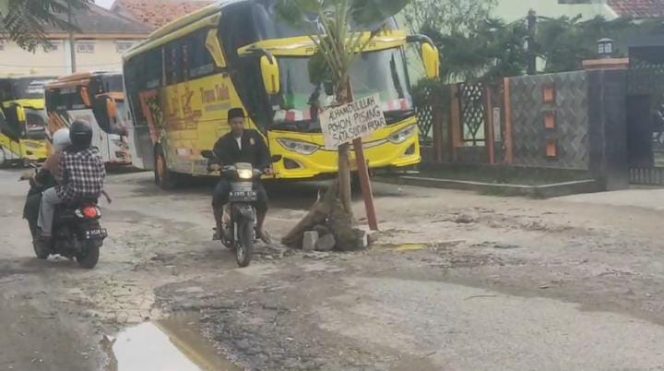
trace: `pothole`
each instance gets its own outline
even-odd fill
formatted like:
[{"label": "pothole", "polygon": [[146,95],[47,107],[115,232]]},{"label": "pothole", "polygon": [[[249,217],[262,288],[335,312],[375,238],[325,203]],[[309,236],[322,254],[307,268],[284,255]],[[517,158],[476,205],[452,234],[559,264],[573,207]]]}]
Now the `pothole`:
[{"label": "pothole", "polygon": [[126,329],[118,334],[117,338],[113,340],[112,353],[114,360],[112,370],[121,371],[166,371],[170,370],[185,371],[229,371],[242,370],[230,361],[219,355],[213,345],[201,335],[198,316],[179,316],[168,319],[143,323]]}]

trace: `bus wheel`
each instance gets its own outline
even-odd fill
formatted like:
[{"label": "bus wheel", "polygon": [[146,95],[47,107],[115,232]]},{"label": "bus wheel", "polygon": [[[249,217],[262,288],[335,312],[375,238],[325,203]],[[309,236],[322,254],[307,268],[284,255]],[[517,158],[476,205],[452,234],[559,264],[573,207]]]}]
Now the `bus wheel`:
[{"label": "bus wheel", "polygon": [[176,178],[176,174],[172,172],[168,169],[167,163],[161,147],[157,147],[155,154],[155,167],[154,165],[155,182],[159,187],[165,190],[169,190],[174,189],[177,185]]},{"label": "bus wheel", "polygon": [[0,168],[3,168],[7,166],[7,157],[4,148],[0,147]]}]

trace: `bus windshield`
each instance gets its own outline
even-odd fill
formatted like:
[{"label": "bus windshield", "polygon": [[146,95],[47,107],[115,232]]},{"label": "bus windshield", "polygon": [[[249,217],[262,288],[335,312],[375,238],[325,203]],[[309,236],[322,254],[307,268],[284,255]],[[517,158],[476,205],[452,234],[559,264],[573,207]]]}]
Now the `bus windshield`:
[{"label": "bus windshield", "polygon": [[18,78],[12,80],[12,95],[13,99],[42,99],[44,96],[44,86],[52,79],[43,77],[38,78],[32,77],[28,77],[24,78]]},{"label": "bus windshield", "polygon": [[41,140],[46,139],[47,118],[44,110],[26,109],[25,137],[28,139],[37,140]]},{"label": "bus windshield", "polygon": [[107,93],[112,92],[124,92],[123,82],[123,78],[121,74],[113,75],[104,76],[101,80],[103,84],[103,92]]},{"label": "bus windshield", "polygon": [[[388,123],[396,123],[413,114],[413,105],[410,93],[404,58],[400,49],[392,49],[375,52],[364,53],[351,68],[351,83],[355,99],[375,94],[379,95]],[[333,103],[333,96],[328,95],[322,84],[317,86],[310,82],[308,71],[309,58],[280,58],[279,63],[281,69],[282,87],[282,93],[273,106],[273,129],[313,132],[321,131],[317,118],[317,107],[326,107]]]}]

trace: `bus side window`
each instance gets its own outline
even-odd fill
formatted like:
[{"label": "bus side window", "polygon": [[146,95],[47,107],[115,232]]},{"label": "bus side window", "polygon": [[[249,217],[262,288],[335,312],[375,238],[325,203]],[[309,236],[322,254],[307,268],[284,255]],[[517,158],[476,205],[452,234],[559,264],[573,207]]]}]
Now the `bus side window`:
[{"label": "bus side window", "polygon": [[215,64],[212,56],[206,45],[208,30],[204,29],[198,31],[186,39],[186,42],[188,59],[187,63],[189,79],[193,79],[207,76],[215,72]]},{"label": "bus side window", "polygon": [[158,48],[147,53],[141,60],[140,65],[136,68],[142,73],[138,76],[140,81],[139,86],[141,91],[149,90],[159,88],[163,82],[163,77],[164,65],[162,59],[162,49]]},{"label": "bus side window", "polygon": [[1,81],[0,82],[0,102],[4,102],[6,100],[12,100],[11,84],[9,80],[3,80]]},{"label": "bus side window", "polygon": [[182,50],[181,41],[177,40],[168,44],[165,48],[165,61],[166,83],[168,85],[176,84],[183,81],[183,71]]}]

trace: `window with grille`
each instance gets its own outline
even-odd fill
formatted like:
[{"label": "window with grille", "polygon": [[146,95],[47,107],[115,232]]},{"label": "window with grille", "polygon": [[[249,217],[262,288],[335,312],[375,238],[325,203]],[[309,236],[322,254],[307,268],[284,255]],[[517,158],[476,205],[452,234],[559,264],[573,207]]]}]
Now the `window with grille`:
[{"label": "window with grille", "polygon": [[76,49],[77,53],[87,54],[91,54],[95,52],[95,46],[94,42],[82,41],[84,42],[77,42],[76,45]]},{"label": "window with grille", "polygon": [[123,53],[128,50],[133,46],[133,42],[129,41],[117,41],[116,44],[116,52],[119,53]]}]

